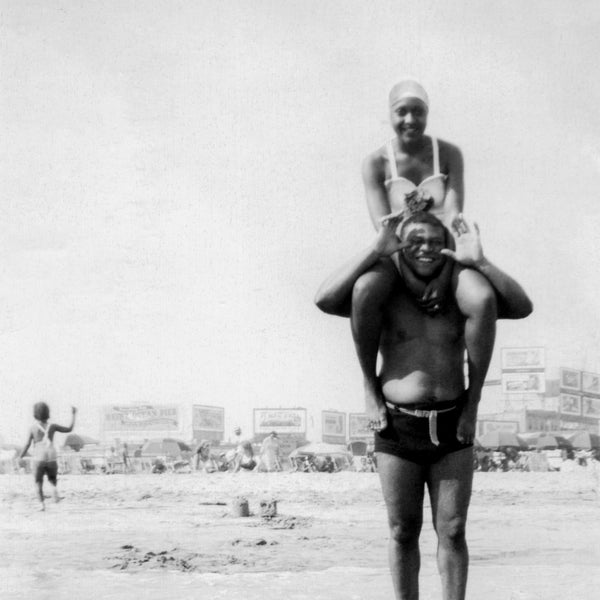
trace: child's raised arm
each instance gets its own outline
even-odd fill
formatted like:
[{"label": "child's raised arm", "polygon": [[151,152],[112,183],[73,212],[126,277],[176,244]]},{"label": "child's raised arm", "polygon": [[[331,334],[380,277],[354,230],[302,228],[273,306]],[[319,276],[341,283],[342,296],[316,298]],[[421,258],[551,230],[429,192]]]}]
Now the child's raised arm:
[{"label": "child's raised arm", "polygon": [[77,412],[77,408],[73,406],[71,408],[72,414],[72,418],[70,426],[63,426],[56,424],[51,424],[52,432],[48,432],[50,437],[50,433],[58,432],[65,433],[69,433],[73,430],[75,423],[75,419]]}]

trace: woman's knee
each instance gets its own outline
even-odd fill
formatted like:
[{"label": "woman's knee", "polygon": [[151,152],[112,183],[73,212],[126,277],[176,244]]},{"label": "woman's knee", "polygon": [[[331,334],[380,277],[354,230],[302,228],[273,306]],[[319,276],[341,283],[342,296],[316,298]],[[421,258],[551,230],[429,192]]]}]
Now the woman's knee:
[{"label": "woman's knee", "polygon": [[465,309],[468,314],[474,314],[495,316],[497,312],[497,301],[495,292],[492,286],[485,280],[469,279],[465,278],[458,287],[456,291],[456,298],[460,307]]},{"label": "woman's knee", "polygon": [[354,284],[352,298],[353,304],[357,303],[360,304],[366,302],[376,301],[382,304],[387,298],[391,292],[394,281],[391,273],[386,270],[373,270],[367,272],[360,276]]}]

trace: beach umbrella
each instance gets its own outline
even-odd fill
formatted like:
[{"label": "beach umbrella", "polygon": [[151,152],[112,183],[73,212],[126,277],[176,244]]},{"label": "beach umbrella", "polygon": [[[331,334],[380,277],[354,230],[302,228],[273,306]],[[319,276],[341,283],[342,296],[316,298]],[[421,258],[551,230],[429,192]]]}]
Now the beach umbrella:
[{"label": "beach umbrella", "polygon": [[574,449],[594,449],[592,448],[600,449],[600,435],[592,433],[585,431],[579,431],[568,437],[571,444]]},{"label": "beach umbrella", "polygon": [[297,448],[290,453],[289,457],[293,458],[304,455],[329,456],[333,457],[336,456],[340,456],[351,459],[352,455],[344,445],[332,444],[321,442],[313,442]]},{"label": "beach umbrella", "polygon": [[527,445],[518,435],[512,432],[504,430],[494,430],[486,433],[478,438],[478,441],[483,448],[497,449],[500,448],[509,448],[526,449]]},{"label": "beach umbrella", "polygon": [[64,442],[63,447],[69,447],[76,451],[81,450],[84,446],[89,445],[95,445],[99,444],[99,441],[89,436],[78,434],[71,433],[67,435]]},{"label": "beach umbrella", "polygon": [[181,440],[173,438],[164,438],[163,441],[168,442],[175,442],[179,447],[180,451],[184,452],[188,452],[192,450],[191,446],[185,442]]},{"label": "beach umbrella", "polygon": [[5,460],[15,458],[20,454],[22,447],[15,444],[0,444],[0,460],[4,459]]},{"label": "beach umbrella", "polygon": [[144,455],[158,456],[179,457],[181,456],[181,450],[179,445],[173,438],[158,438],[154,439],[150,439],[144,443],[141,449],[141,454]]},{"label": "beach umbrella", "polygon": [[551,432],[529,432],[518,435],[530,448],[543,449],[572,449],[572,444],[568,439],[559,433]]},{"label": "beach umbrella", "polygon": [[353,441],[348,444],[348,449],[352,454],[354,456],[366,456],[368,451],[368,446],[367,442],[363,441]]}]

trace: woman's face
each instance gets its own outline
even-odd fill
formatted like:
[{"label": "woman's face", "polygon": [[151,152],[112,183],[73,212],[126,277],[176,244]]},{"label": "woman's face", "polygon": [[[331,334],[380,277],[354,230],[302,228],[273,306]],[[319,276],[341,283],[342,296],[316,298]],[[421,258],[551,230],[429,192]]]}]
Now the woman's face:
[{"label": "woman's face", "polygon": [[392,127],[402,142],[409,143],[413,143],[421,139],[426,128],[428,111],[427,107],[423,101],[417,98],[407,97],[395,102],[390,109],[390,119]]}]

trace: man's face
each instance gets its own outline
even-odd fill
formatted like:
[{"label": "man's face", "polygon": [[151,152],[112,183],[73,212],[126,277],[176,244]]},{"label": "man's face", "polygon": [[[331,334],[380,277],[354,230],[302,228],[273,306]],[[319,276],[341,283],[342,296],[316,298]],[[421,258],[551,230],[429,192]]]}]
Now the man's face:
[{"label": "man's face", "polygon": [[393,129],[401,140],[408,143],[416,141],[422,137],[426,127],[428,110],[424,102],[417,98],[408,97],[395,102],[390,109],[390,119]]},{"label": "man's face", "polygon": [[433,277],[438,273],[445,261],[445,256],[439,252],[446,247],[445,234],[442,227],[426,223],[411,223],[404,228],[401,239],[409,245],[403,249],[404,260],[411,270],[419,277],[423,279],[428,279]]}]

